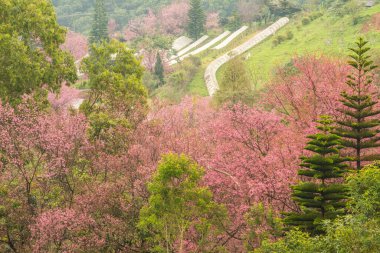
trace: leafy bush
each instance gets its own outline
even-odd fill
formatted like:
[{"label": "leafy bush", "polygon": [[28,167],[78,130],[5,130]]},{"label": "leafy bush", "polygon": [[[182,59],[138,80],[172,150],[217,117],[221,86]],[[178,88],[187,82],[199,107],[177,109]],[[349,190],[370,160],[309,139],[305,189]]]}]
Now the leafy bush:
[{"label": "leafy bush", "polygon": [[310,24],[311,21],[310,18],[306,17],[302,19],[302,23],[304,26]]}]

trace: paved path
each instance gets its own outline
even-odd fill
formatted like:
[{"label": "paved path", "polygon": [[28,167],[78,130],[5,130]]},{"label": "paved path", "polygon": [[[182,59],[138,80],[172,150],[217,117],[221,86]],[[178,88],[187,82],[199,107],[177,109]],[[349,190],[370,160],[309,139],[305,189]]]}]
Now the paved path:
[{"label": "paved path", "polygon": [[234,49],[225,54],[214,61],[210,63],[206,69],[204,77],[208,91],[210,96],[213,96],[215,92],[219,89],[219,86],[217,80],[216,74],[218,70],[221,66],[237,56],[242,54],[258,44],[267,38],[272,35],[278,30],[285,26],[289,22],[289,18],[282,18],[264,30],[257,34],[252,38],[246,42]]},{"label": "paved path", "polygon": [[242,27],[238,30],[233,33],[225,40],[220,44],[215,47],[213,48],[217,50],[224,48],[226,46],[233,40],[246,30],[248,29],[248,26],[244,26]]}]

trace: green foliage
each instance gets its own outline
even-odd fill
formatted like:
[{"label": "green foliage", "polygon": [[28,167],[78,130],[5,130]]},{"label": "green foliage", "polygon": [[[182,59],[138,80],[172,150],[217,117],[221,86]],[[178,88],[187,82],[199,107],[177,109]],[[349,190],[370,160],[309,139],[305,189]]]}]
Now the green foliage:
[{"label": "green foliage", "polygon": [[219,89],[214,96],[214,99],[218,105],[222,105],[228,103],[236,104],[237,103],[243,103],[248,105],[252,104],[254,99],[253,95],[252,86],[246,69],[244,66],[243,62],[240,58],[236,58],[229,62],[223,76]]},{"label": "green foliage", "polygon": [[310,237],[310,235],[304,232],[297,230],[291,230],[284,238],[272,244],[270,241],[264,241],[262,246],[254,251],[256,253],[299,253],[312,252],[314,253],[319,252],[320,249],[318,244],[314,238]]},{"label": "green foliage", "polygon": [[307,17],[306,17],[302,19],[302,23],[304,26],[309,24],[311,22],[309,18]]},{"label": "green foliage", "polygon": [[378,127],[380,126],[380,121],[376,116],[380,114],[380,110],[376,109],[378,101],[372,98],[373,80],[372,72],[376,67],[370,57],[370,48],[366,46],[369,43],[362,38],[359,38],[356,43],[356,47],[349,50],[351,51],[349,64],[353,69],[353,73],[347,77],[347,85],[350,91],[341,93],[343,108],[338,110],[345,116],[344,120],[338,121],[339,127],[336,132],[343,138],[342,144],[351,151],[355,161],[357,170],[361,169],[364,161],[373,161],[380,158],[380,154],[375,151],[375,153],[368,154],[368,152],[380,146],[380,139]]},{"label": "green foliage", "polygon": [[272,43],[274,47],[279,45],[284,42],[288,40],[292,40],[294,36],[292,32],[290,31],[289,30],[286,34],[286,36],[283,35],[279,35],[275,37]]},{"label": "green foliage", "polygon": [[283,225],[281,219],[278,218],[276,213],[272,211],[269,207],[265,207],[264,205],[260,203],[251,207],[249,211],[245,214],[245,218],[248,226],[247,232],[245,238],[245,245],[248,250],[252,250],[257,247],[261,245],[263,241],[280,237],[282,235]]},{"label": "green foliage", "polygon": [[322,116],[317,127],[321,132],[307,137],[310,139],[305,149],[313,153],[306,157],[302,157],[302,168],[298,172],[299,175],[313,180],[300,183],[292,187],[293,191],[293,198],[297,204],[301,207],[302,213],[288,213],[285,221],[286,225],[296,226],[308,232],[315,234],[323,232],[322,223],[324,219],[333,219],[345,213],[344,209],[347,190],[345,186],[338,181],[347,170],[347,165],[343,163],[348,159],[340,157],[339,151],[341,148],[339,135],[330,133],[333,129],[331,125],[333,122],[330,117]]},{"label": "green foliage", "polygon": [[212,233],[215,237],[219,232],[220,221],[224,221],[226,217],[225,209],[220,205],[213,201],[211,191],[206,188],[201,186],[201,181],[204,174],[204,169],[187,157],[183,155],[168,154],[164,156],[159,164],[156,172],[148,186],[150,196],[148,205],[144,206],[140,213],[140,218],[139,227],[143,234],[152,245],[152,252],[184,252],[184,242],[189,235],[190,231],[196,235],[198,239],[198,248],[200,252],[208,252],[209,240],[208,236]]},{"label": "green foliage", "polygon": [[195,39],[198,39],[205,31],[205,27],[206,17],[203,9],[201,5],[201,0],[191,0],[189,14],[188,12],[189,21],[187,29],[189,36]]},{"label": "green foliage", "polygon": [[328,221],[324,223],[325,235],[312,237],[308,234],[297,230],[293,230],[287,233],[284,238],[276,242],[265,241],[261,247],[254,252],[259,253],[278,253],[298,252],[331,253],[371,253],[380,251],[380,194],[379,186],[380,184],[380,170],[378,164],[374,164],[364,168],[358,172],[352,173],[348,179],[348,187],[351,198],[348,205],[351,214],[337,219],[333,221]]},{"label": "green foliage", "polygon": [[108,39],[108,20],[105,7],[105,3],[104,0],[96,0],[95,7],[95,12],[92,27],[91,33],[89,39],[90,44],[94,43],[98,43],[102,41],[107,41]]},{"label": "green foliage", "polygon": [[[72,56],[60,49],[60,45],[64,42],[66,33],[65,29],[59,26],[57,22],[54,9],[50,1],[42,0],[0,0],[0,97],[3,102],[9,102],[14,105],[20,103],[22,94],[30,94],[45,87],[53,91],[58,91],[64,81],[71,83],[76,80],[76,70],[74,65]],[[39,95],[44,95],[40,91]]]},{"label": "green foliage", "polygon": [[232,13],[234,14],[229,18],[228,23],[228,29],[231,29],[229,30],[234,31],[238,29],[242,26],[242,22],[240,17],[236,11]]},{"label": "green foliage", "polygon": [[380,213],[380,169],[379,171],[380,163],[375,163],[375,164],[367,166],[362,170],[357,173],[351,175],[348,179],[348,186],[350,190],[350,196],[351,200],[349,206],[351,212],[364,215],[367,218],[374,218],[379,217]]},{"label": "green foliage", "polygon": [[155,66],[154,71],[155,74],[159,80],[159,84],[162,85],[165,83],[164,76],[164,68],[161,57],[159,53],[157,53]]},{"label": "green foliage", "polygon": [[144,109],[147,105],[147,92],[142,83],[143,69],[131,50],[127,49],[124,43],[113,40],[109,43],[104,41],[99,44],[92,44],[90,56],[84,60],[82,66],[83,72],[87,74],[89,78],[88,84],[90,89],[88,97],[81,106],[81,110],[90,118],[92,129],[93,137],[99,137],[105,132],[115,126],[133,127],[140,121],[141,121],[145,111]]}]

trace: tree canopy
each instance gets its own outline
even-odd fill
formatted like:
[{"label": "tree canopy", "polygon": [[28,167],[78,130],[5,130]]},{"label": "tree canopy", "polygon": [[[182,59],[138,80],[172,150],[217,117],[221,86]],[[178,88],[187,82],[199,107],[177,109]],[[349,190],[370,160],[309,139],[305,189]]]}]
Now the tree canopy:
[{"label": "tree canopy", "polygon": [[0,98],[5,102],[9,102],[13,104],[19,103],[22,95],[32,93],[43,88],[46,88],[52,91],[58,91],[63,82],[73,83],[76,79],[76,69],[70,54],[60,49],[60,45],[65,41],[66,30],[57,23],[54,9],[50,1],[44,0],[0,0],[0,70],[1,74],[0,79]]}]

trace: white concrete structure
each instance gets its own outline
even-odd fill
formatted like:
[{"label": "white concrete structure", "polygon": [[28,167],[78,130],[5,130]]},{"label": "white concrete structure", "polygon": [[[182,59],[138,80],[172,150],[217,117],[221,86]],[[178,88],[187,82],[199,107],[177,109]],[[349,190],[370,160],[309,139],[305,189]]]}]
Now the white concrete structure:
[{"label": "white concrete structure", "polygon": [[[180,57],[179,58],[180,62],[181,61],[190,56],[196,55],[208,49],[212,46],[220,41],[226,37],[232,32],[229,31],[225,31],[225,32],[221,34],[209,42],[195,50]],[[174,64],[177,63],[177,61],[174,63],[174,60],[173,63]]]},{"label": "white concrete structure", "polygon": [[178,38],[173,42],[172,46],[172,50],[173,49],[176,51],[178,51],[184,48],[190,44],[193,40],[185,36],[182,36]]},{"label": "white concrete structure", "polygon": [[209,36],[205,35],[203,36],[196,41],[191,44],[177,53],[178,54],[172,57],[176,58],[179,57],[185,54],[191,50],[197,47],[209,38]]},{"label": "white concrete structure", "polygon": [[207,88],[210,96],[213,96],[215,92],[219,89],[219,86],[217,80],[216,74],[218,70],[221,66],[237,56],[244,53],[264,40],[268,37],[272,35],[278,30],[285,26],[289,22],[289,18],[282,18],[264,30],[257,34],[252,38],[238,47],[230,51],[217,59],[211,63],[210,63],[205,72],[204,76]]},{"label": "white concrete structure", "polygon": [[184,49],[177,53],[179,54],[176,55],[171,57],[171,60],[169,64],[170,65],[176,64],[178,62],[175,59],[184,55],[193,49],[197,47],[209,38],[209,36],[205,35]]},{"label": "white concrete structure", "polygon": [[217,50],[224,48],[226,46],[237,37],[246,30],[248,29],[248,26],[244,26],[242,27],[238,30],[233,33],[225,40],[220,44],[217,46],[213,48]]}]

